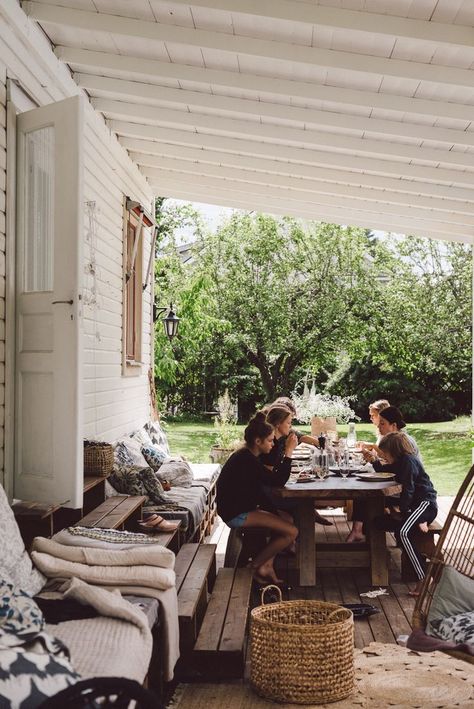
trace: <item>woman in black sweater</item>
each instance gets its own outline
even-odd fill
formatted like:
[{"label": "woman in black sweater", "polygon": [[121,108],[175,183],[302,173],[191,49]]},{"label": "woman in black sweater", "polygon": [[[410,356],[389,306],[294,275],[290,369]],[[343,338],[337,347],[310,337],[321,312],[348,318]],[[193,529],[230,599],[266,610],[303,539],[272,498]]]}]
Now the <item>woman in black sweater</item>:
[{"label": "woman in black sweater", "polygon": [[276,508],[264,491],[264,486],[282,487],[287,481],[291,470],[291,455],[297,444],[296,434],[289,434],[285,444],[285,455],[277,470],[270,471],[258,458],[261,454],[269,452],[273,446],[274,432],[273,427],[266,422],[265,412],[258,412],[250,421],[244,432],[245,446],[232,454],[223,467],[217,483],[217,505],[218,513],[229,527],[249,527],[265,529],[272,533],[271,541],[250,564],[255,580],[260,583],[278,583],[273,564],[274,556],[293,543],[297,536],[297,530],[294,525],[278,516]]}]

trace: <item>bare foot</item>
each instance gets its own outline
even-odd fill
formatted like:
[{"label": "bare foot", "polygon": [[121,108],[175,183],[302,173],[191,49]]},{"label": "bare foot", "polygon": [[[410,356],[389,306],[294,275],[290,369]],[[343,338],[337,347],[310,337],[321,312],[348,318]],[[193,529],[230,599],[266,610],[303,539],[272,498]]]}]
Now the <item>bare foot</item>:
[{"label": "bare foot", "polygon": [[278,578],[272,565],[264,564],[259,567],[255,567],[250,564],[250,568],[252,569],[253,575],[254,580],[261,584],[279,584],[283,583],[283,580]]},{"label": "bare foot", "polygon": [[423,579],[416,584],[416,585],[414,589],[410,589],[408,592],[409,595],[413,597],[419,597],[420,595],[423,583]]},{"label": "bare foot", "polygon": [[347,537],[345,541],[348,543],[353,543],[364,542],[365,540],[365,536],[356,532],[352,531]]},{"label": "bare foot", "polygon": [[429,527],[426,521],[421,523],[420,522],[418,526],[421,531],[422,532],[426,533],[429,531]]}]

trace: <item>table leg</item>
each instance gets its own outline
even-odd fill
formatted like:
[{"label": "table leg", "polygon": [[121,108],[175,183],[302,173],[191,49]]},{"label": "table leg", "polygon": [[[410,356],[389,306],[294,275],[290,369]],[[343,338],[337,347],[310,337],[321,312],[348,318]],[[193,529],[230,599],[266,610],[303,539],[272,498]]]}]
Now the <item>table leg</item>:
[{"label": "table leg", "polygon": [[384,514],[384,497],[375,497],[367,499],[367,522],[369,534],[370,559],[371,567],[371,582],[373,586],[388,586],[388,563],[387,565],[388,552],[386,544],[386,532],[375,528],[373,524],[373,519]]},{"label": "table leg", "polygon": [[298,508],[298,527],[299,531],[297,549],[297,557],[300,586],[314,586],[316,583],[316,546],[315,531],[314,508],[314,503],[312,499],[308,498],[299,501]]}]

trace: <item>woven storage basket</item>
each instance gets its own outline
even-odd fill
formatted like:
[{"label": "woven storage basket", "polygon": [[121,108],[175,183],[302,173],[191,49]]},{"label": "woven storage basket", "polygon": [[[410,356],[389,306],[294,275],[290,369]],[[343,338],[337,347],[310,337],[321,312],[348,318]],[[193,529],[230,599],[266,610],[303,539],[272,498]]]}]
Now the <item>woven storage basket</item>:
[{"label": "woven storage basket", "polygon": [[89,476],[100,476],[107,477],[112,471],[114,463],[114,453],[112,445],[104,442],[88,441],[84,441],[84,475]]},{"label": "woven storage basket", "polygon": [[[354,690],[353,631],[353,615],[351,611],[332,603],[303,600],[283,602],[280,589],[270,585],[262,590],[262,604],[251,611],[251,685],[259,695],[271,700],[301,704],[314,704],[338,701],[348,696]],[[264,594],[270,587],[278,590],[280,602],[264,605]]]}]

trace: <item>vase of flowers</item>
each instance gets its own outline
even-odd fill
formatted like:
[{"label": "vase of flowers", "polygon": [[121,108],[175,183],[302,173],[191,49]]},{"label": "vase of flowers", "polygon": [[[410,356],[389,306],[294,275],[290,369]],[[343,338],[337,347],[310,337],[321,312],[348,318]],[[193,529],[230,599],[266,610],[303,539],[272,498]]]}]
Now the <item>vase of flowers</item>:
[{"label": "vase of flowers", "polygon": [[236,408],[230,397],[227,389],[225,393],[218,398],[217,407],[217,415],[214,420],[214,426],[216,433],[215,442],[211,448],[210,457],[213,463],[223,464],[231,454],[240,444],[239,436],[237,426]]},{"label": "vase of flowers", "polygon": [[306,377],[294,390],[291,397],[296,410],[296,418],[302,423],[311,423],[313,436],[323,432],[336,431],[336,423],[344,424],[354,420],[359,420],[350,404],[353,397],[343,397],[317,392],[314,380],[309,383]]}]

